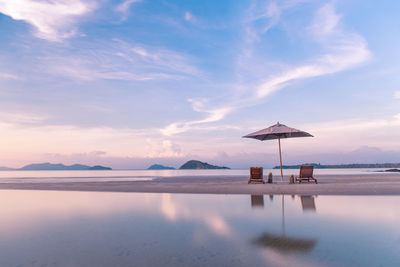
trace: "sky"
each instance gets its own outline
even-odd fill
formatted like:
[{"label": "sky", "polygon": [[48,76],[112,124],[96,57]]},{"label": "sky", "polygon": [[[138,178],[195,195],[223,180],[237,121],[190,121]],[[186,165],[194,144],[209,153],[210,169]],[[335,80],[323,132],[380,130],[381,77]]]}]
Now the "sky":
[{"label": "sky", "polygon": [[100,164],[119,169],[143,169],[155,163],[178,167],[188,160],[195,159],[236,168],[255,166],[271,167],[279,164],[277,142],[246,139],[240,137],[278,122],[311,133],[314,137],[282,140],[283,164],[299,164],[309,162],[328,164],[353,163],[400,162],[400,38],[399,1],[349,0],[326,1],[316,0],[249,1],[131,0],[0,0],[0,166],[17,167],[36,162]]}]

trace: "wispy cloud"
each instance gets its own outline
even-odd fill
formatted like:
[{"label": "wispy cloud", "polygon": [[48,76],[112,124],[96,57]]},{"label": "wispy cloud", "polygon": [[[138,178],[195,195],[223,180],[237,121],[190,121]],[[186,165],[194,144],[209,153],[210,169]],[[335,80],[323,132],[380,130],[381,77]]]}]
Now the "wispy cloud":
[{"label": "wispy cloud", "polygon": [[341,17],[341,15],[337,14],[334,7],[332,3],[328,4],[327,4],[318,10],[314,19],[314,21],[310,27],[309,27],[312,32],[317,36],[321,36],[330,35],[335,32],[337,32],[337,27],[340,21]]},{"label": "wispy cloud", "polygon": [[394,98],[396,99],[400,99],[400,91],[396,91],[394,94]]},{"label": "wispy cloud", "polygon": [[[267,3],[263,2],[253,2],[249,10],[249,14],[246,22],[249,24],[247,28],[248,37],[250,37],[247,41],[253,41],[254,39],[258,39],[258,33],[264,33],[273,27],[279,22],[282,10],[286,8],[285,6],[281,6],[276,2],[272,1]],[[256,27],[251,27],[255,22],[260,26]]]},{"label": "wispy cloud", "polygon": [[99,79],[114,80],[139,81],[167,79],[173,79],[177,80],[184,79],[189,76],[199,76],[201,72],[194,66],[193,59],[188,55],[167,49],[156,47],[151,47],[138,44],[132,44],[116,39],[109,42],[93,47],[83,47],[78,53],[68,54],[65,56],[59,56],[55,50],[42,58],[44,71],[82,81],[87,81]]},{"label": "wispy cloud", "polygon": [[58,41],[72,36],[76,34],[76,30],[75,25],[79,17],[84,15],[91,11],[95,6],[93,2],[80,0],[44,0],[40,1],[26,0],[0,0],[0,12],[16,20],[22,20],[34,26],[35,30],[35,36],[51,41]]},{"label": "wispy cloud", "polygon": [[141,0],[125,0],[123,1],[115,7],[115,10],[120,13],[121,13],[122,17],[122,20],[125,20],[127,18],[129,10],[134,3],[137,3],[143,1]]},{"label": "wispy cloud", "polygon": [[370,58],[371,54],[368,49],[366,41],[359,35],[352,33],[348,33],[342,30],[339,24],[341,16],[336,13],[333,4],[326,4],[317,11],[313,22],[309,28],[310,34],[315,37],[318,42],[330,52],[313,59],[308,63],[297,66],[290,67],[284,72],[271,76],[268,80],[257,87],[256,94],[256,98],[262,98],[269,95],[274,92],[283,88],[293,81],[335,73],[355,67],[366,62]]},{"label": "wispy cloud", "polygon": [[184,155],[181,150],[180,146],[174,143],[170,140],[165,140],[155,141],[151,139],[147,139],[147,144],[150,149],[149,150],[146,156],[147,157],[151,158],[170,157],[175,157],[173,158],[185,156]]},{"label": "wispy cloud", "polygon": [[190,63],[189,56],[171,50],[160,48],[148,47],[141,45],[133,45],[123,42],[119,42],[122,44],[121,48],[125,51],[121,51],[121,56],[125,56],[128,60],[132,61],[136,61],[138,56],[143,62],[147,63],[156,69],[165,70],[169,70],[173,72],[177,72],[182,73],[188,75],[196,75],[200,74],[200,71]]},{"label": "wispy cloud", "polygon": [[46,120],[47,118],[48,117],[38,115],[25,113],[7,112],[1,112],[0,110],[0,122],[5,123],[9,123],[17,125],[24,124],[32,124],[32,125],[40,123]]},{"label": "wispy cloud", "polygon": [[0,72],[0,80],[18,80],[22,79],[18,76],[14,74],[6,73],[4,73]]},{"label": "wispy cloud", "polygon": [[[321,76],[339,72],[356,67],[370,60],[371,54],[367,47],[367,42],[358,34],[345,31],[340,24],[340,16],[335,11],[334,5],[332,3],[323,5],[316,13],[312,23],[308,28],[309,35],[313,37],[315,42],[328,52],[319,56],[310,59],[305,63],[286,67],[285,70],[271,75],[263,81],[253,81],[251,82],[259,85],[250,85],[250,91],[246,90],[243,94],[237,95],[235,99],[222,103],[218,107],[206,108],[203,104],[201,109],[196,108],[193,104],[193,109],[198,112],[202,112],[210,114],[205,119],[173,123],[164,128],[162,132],[168,135],[176,133],[181,133],[189,130],[194,126],[210,122],[215,122],[221,120],[227,115],[233,111],[243,107],[255,105],[261,100],[279,90],[298,80]],[[270,10],[268,14],[273,17],[279,17],[278,7],[270,8],[266,11]],[[291,5],[297,4],[300,1],[290,1]]]},{"label": "wispy cloud", "polygon": [[331,48],[332,52],[321,56],[311,61],[311,63],[291,68],[284,72],[273,76],[265,82],[258,86],[256,93],[257,98],[262,98],[267,96],[274,92],[283,88],[293,81],[303,79],[336,73],[341,71],[355,67],[367,61],[370,57],[370,53],[367,48],[367,44],[364,39],[363,39],[358,36],[354,36],[347,39],[340,40],[338,45]]},{"label": "wispy cloud", "polygon": [[209,31],[212,30],[220,30],[224,28],[225,26],[219,22],[212,23],[208,20],[203,17],[193,13],[192,11],[184,11],[183,15],[183,19],[187,22],[186,24],[182,24],[180,19],[175,22],[179,25],[175,25],[175,29],[176,28],[182,31],[187,32],[191,29],[187,27],[188,25],[193,26],[202,31],[205,30]]},{"label": "wispy cloud", "polygon": [[198,20],[193,14],[192,12],[188,11],[186,11],[184,15],[184,19],[188,22],[192,23],[193,24],[198,24],[199,21]]},{"label": "wispy cloud", "polygon": [[192,12],[186,11],[184,17],[186,21],[191,21],[193,19],[193,15],[190,13]]},{"label": "wispy cloud", "polygon": [[245,21],[245,29],[247,36],[245,39],[246,43],[251,43],[259,39],[260,35],[265,33],[272,28],[276,26],[279,22],[281,18],[282,13],[286,10],[292,8],[301,3],[308,2],[311,0],[285,0],[281,1],[252,1],[250,6],[247,11],[247,15]]},{"label": "wispy cloud", "polygon": [[231,108],[227,107],[222,108],[218,109],[203,111],[204,112],[209,114],[206,118],[199,120],[176,122],[175,122],[160,130],[165,135],[169,136],[180,133],[188,131],[193,129],[193,126],[197,125],[202,124],[220,121],[222,119],[231,111]]},{"label": "wispy cloud", "polygon": [[232,108],[227,106],[221,108],[211,109],[205,109],[204,107],[207,102],[207,99],[190,99],[187,101],[191,102],[194,111],[209,114],[203,119],[199,120],[187,121],[177,122],[173,123],[162,129],[161,128],[161,133],[168,136],[188,131],[194,128],[192,127],[200,124],[210,123],[219,121],[224,118],[227,114],[231,112]]},{"label": "wispy cloud", "polygon": [[123,62],[114,59],[116,62],[97,62],[92,58],[88,57],[84,58],[74,57],[61,57],[54,56],[43,59],[47,64],[47,71],[53,74],[70,78],[80,81],[90,81],[102,79],[107,80],[139,81],[143,81],[159,79],[177,79],[181,77],[163,73],[159,73],[143,72],[138,69],[129,69],[128,65],[123,66]]}]

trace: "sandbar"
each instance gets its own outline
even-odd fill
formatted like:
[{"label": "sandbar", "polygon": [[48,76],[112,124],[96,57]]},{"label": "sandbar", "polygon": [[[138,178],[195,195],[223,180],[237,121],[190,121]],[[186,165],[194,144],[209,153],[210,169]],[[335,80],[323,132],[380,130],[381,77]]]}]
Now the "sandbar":
[{"label": "sandbar", "polygon": [[274,176],[274,184],[247,184],[248,176],[201,176],[169,177],[156,177],[152,180],[148,181],[113,181],[101,182],[97,181],[73,182],[9,182],[5,183],[0,181],[0,189],[33,190],[88,191],[111,192],[132,192],[155,193],[219,194],[269,194],[314,195],[400,195],[400,173],[376,173],[365,175],[317,175],[314,177],[318,179],[318,184],[311,183],[293,184],[288,183],[289,176],[285,176],[282,183],[281,178]]}]

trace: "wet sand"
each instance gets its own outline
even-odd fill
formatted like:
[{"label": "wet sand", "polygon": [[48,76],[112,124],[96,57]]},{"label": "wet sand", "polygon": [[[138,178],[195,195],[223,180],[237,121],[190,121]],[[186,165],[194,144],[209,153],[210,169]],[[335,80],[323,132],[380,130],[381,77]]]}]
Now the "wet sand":
[{"label": "wet sand", "polygon": [[280,182],[280,177],[274,176],[274,184],[247,184],[248,176],[208,176],[155,178],[153,181],[123,181],[101,182],[49,182],[31,183],[33,182],[5,183],[0,181],[0,189],[37,190],[87,191],[112,192],[136,192],[159,193],[192,193],[215,194],[289,194],[314,195],[400,195],[400,173],[376,173],[378,174],[360,175],[318,175],[314,177],[318,179],[318,184],[309,183],[293,184],[288,183],[289,176],[284,176],[284,183]]}]

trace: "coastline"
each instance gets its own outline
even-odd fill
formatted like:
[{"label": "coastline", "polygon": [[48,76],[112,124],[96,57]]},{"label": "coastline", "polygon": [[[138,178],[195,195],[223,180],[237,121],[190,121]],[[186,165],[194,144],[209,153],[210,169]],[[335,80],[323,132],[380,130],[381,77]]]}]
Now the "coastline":
[{"label": "coastline", "polygon": [[5,190],[44,190],[67,191],[121,192],[154,193],[174,193],[197,194],[278,194],[301,195],[400,195],[400,173],[378,173],[371,175],[318,175],[314,177],[318,179],[318,184],[288,184],[289,176],[284,176],[284,183],[279,183],[281,177],[275,176],[274,179],[278,183],[268,184],[247,184],[248,176],[192,176],[158,177],[150,181],[141,181],[73,182],[23,182],[17,183],[9,182],[5,183],[0,181],[0,189]]}]

